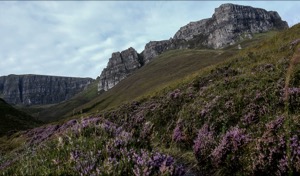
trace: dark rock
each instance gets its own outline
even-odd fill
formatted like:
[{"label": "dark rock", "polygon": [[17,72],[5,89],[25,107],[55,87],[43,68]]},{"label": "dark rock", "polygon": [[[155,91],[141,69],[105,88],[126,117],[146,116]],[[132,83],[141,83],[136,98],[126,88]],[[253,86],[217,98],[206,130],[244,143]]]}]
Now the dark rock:
[{"label": "dark rock", "polygon": [[192,22],[185,26],[180,28],[180,30],[174,35],[174,39],[183,39],[187,41],[194,39],[198,35],[202,35],[205,39],[201,44],[215,49],[222,48],[235,43],[239,40],[245,38],[251,38],[252,34],[255,33],[265,32],[271,30],[279,30],[283,29],[288,28],[288,24],[284,21],[283,22],[277,12],[271,11],[267,11],[263,9],[255,8],[249,6],[245,6],[230,4],[224,4],[219,7],[215,9],[215,12],[211,18],[206,19],[195,22]]},{"label": "dark rock", "polygon": [[84,78],[62,77],[54,76],[32,75],[9,75],[0,77],[0,95],[4,100],[10,104],[34,105],[38,105],[51,104],[58,103],[69,99],[73,96],[86,88],[86,86],[93,82],[93,79],[89,78]]},{"label": "dark rock", "polygon": [[124,79],[130,74],[134,71],[141,67],[143,63],[141,56],[136,52],[136,50],[130,47],[130,48],[121,52],[122,53],[118,52],[113,53],[111,58],[110,58],[107,66],[102,72],[100,76],[100,81],[98,87],[98,91],[104,90],[106,91],[114,86]]}]

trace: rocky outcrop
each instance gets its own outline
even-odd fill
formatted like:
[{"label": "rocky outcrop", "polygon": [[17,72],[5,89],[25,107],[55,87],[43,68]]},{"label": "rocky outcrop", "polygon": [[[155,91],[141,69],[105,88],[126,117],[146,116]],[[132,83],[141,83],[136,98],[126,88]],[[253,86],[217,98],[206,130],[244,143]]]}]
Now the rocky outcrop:
[{"label": "rocky outcrop", "polygon": [[174,49],[183,49],[188,47],[188,45],[185,41],[180,39],[175,39],[177,40],[170,38],[172,39],[160,41],[150,41],[150,42],[146,44],[144,51],[142,52],[143,58],[143,62],[146,64],[152,60],[154,58],[166,51]]},{"label": "rocky outcrop", "polygon": [[[252,34],[264,32],[272,30],[280,30],[288,28],[287,22],[281,20],[281,19],[277,12],[271,11],[267,11],[263,9],[231,4],[224,4],[215,9],[215,13],[210,18],[190,23],[182,27],[175,33],[174,37],[168,40],[158,41],[152,41],[146,44],[144,51],[141,54],[142,57],[138,57],[138,53],[134,53],[135,57],[128,62],[127,67],[132,63],[132,69],[126,69],[125,65],[126,57],[122,56],[122,53],[113,53],[112,57],[109,61],[108,66],[102,71],[101,78],[98,88],[98,90],[107,90],[113,87],[120,81],[128,76],[131,72],[149,62],[154,58],[163,53],[169,50],[175,49],[196,48],[203,48],[220,49],[235,43],[246,38],[252,38]],[[237,48],[243,48],[241,46]],[[137,60],[134,63],[133,60]],[[130,49],[135,51],[133,48]]]},{"label": "rocky outcrop", "polygon": [[252,38],[252,34],[257,33],[266,32],[272,30],[280,30],[288,28],[288,22],[282,21],[278,13],[273,11],[267,11],[263,9],[250,7],[251,6],[244,6],[232,4],[224,4],[215,9],[215,12],[211,18],[201,20],[195,22],[191,22],[185,26],[181,27],[180,30],[175,33],[174,37],[169,40],[158,41],[154,41],[147,43],[143,52],[143,56],[146,60],[145,63],[149,62],[149,61],[165,51],[172,49],[195,48],[200,47],[218,49],[226,47],[246,38]]},{"label": "rocky outcrop", "polygon": [[286,21],[282,21],[278,13],[273,11],[267,11],[263,9],[231,4],[224,4],[219,7],[215,9],[215,12],[211,18],[189,23],[188,25],[181,27],[179,31],[174,35],[174,39],[183,39],[189,41],[200,35],[204,38],[202,43],[199,44],[212,48],[217,49],[222,48],[235,43],[239,40],[250,36],[254,33],[258,33],[265,32],[271,30],[279,30],[284,29],[289,27]]},{"label": "rocky outcrop", "polygon": [[32,75],[9,75],[0,77],[0,97],[10,104],[35,105],[41,105],[58,103],[71,98],[73,96],[86,88],[87,84],[88,85],[95,80],[88,78],[82,78],[64,77],[54,76]]},{"label": "rocky outcrop", "polygon": [[106,68],[103,70],[100,76],[100,81],[98,85],[98,91],[104,90],[106,91],[111,88],[117,84],[122,80],[125,78],[134,71],[139,68],[143,65],[143,60],[141,56],[137,53],[135,49],[131,48],[128,49],[121,52],[122,53],[118,52],[112,53],[112,57],[110,58]]}]

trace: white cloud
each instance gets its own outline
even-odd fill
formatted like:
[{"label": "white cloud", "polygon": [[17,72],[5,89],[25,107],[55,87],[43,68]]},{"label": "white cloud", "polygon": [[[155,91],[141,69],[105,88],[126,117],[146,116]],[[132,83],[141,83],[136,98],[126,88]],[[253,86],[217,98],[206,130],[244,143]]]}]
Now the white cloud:
[{"label": "white cloud", "polygon": [[[8,2],[0,1],[0,75],[17,74],[44,74],[68,76],[91,77],[96,78],[107,64],[112,52],[120,51],[133,46],[139,53],[143,50],[146,43],[152,40],[162,40],[171,38],[179,28],[191,21],[196,21],[205,18],[211,17],[216,7],[225,2],[215,1],[197,1],[193,2],[167,1],[151,1],[145,2],[131,1],[127,2],[123,1],[108,1],[104,2],[98,1],[28,1]],[[295,1],[289,2],[249,1],[233,1],[232,3],[247,5],[278,11],[282,18],[292,25],[299,22],[298,11],[300,3]]]}]

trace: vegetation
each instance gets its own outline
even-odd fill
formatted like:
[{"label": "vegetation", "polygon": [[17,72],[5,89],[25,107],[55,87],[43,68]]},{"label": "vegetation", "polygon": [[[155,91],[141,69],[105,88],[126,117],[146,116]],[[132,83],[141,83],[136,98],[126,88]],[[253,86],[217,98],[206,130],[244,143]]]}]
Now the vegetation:
[{"label": "vegetation", "polygon": [[[186,77],[195,74],[206,67],[223,61],[231,57],[239,52],[238,47],[239,43],[243,47],[247,47],[258,43],[264,39],[273,36],[278,32],[272,31],[267,33],[256,34],[252,40],[244,40],[234,45],[221,50],[203,49],[194,49],[172,50],[162,54],[121,82],[114,87],[109,91],[103,93],[95,97],[94,99],[75,108],[75,112],[80,115],[86,113],[97,112],[113,108],[119,106],[124,103],[131,101],[160,90],[175,82],[175,84],[182,81]],[[64,117],[71,116],[74,114],[69,111],[69,113],[64,115]],[[57,109],[61,109],[58,105]]]},{"label": "vegetation", "polygon": [[[96,100],[87,107],[90,112],[95,112],[88,117],[81,114],[82,118],[70,120],[61,124],[50,124],[27,132],[13,139],[26,139],[25,145],[3,154],[0,160],[0,170],[3,175],[70,175],[171,175],[195,174],[204,175],[300,175],[300,147],[299,134],[300,120],[299,116],[300,104],[300,65],[298,64],[300,52],[300,24],[237,53],[231,58],[189,74],[183,79],[170,82],[164,86],[160,85],[148,91],[142,91],[138,99],[123,104],[117,107],[118,101],[131,100],[118,92],[126,85],[124,80],[110,91],[100,96],[107,97]],[[172,51],[167,53],[151,63],[154,70],[156,64],[166,66],[168,59],[162,60],[162,58],[174,58],[191,53],[190,58],[197,54],[197,50],[185,50],[183,51]],[[123,89],[136,90],[137,94],[143,85],[133,81],[138,72],[146,73],[147,69],[152,69],[149,64],[127,79],[130,83]],[[225,55],[225,51],[204,51],[205,55],[213,58],[217,52]],[[108,96],[109,92],[116,93],[115,97]],[[115,109],[107,109],[115,104]]]},{"label": "vegetation", "polygon": [[41,124],[41,122],[35,119],[29,115],[14,108],[10,105],[6,103],[3,99],[0,99],[0,122],[1,120],[0,127],[0,137],[6,134],[12,134],[17,131],[22,130],[23,130],[35,127]]}]

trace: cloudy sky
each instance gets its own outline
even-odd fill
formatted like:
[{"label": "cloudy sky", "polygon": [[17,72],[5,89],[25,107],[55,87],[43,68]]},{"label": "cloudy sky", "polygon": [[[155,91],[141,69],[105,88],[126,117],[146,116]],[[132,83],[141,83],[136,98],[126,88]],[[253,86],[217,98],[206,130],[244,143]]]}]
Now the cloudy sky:
[{"label": "cloudy sky", "polygon": [[[135,48],[138,52],[142,51],[146,43],[150,41],[168,39],[173,36],[178,29],[189,22],[211,17],[215,8],[221,4],[231,2],[213,1],[151,1],[147,2],[129,1],[108,1],[104,2],[96,1],[87,1],[83,2],[77,1],[41,1],[9,2],[0,1],[0,76],[11,74],[40,74],[66,76],[81,77],[90,77],[95,78],[100,75],[101,71],[105,67],[112,52],[125,50],[131,46]],[[299,10],[300,8],[300,2],[294,1],[286,2],[288,1],[234,1],[235,4],[248,5],[276,11],[281,15],[282,19],[286,20],[290,26],[300,22]]]}]

